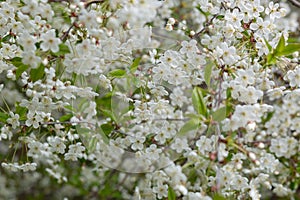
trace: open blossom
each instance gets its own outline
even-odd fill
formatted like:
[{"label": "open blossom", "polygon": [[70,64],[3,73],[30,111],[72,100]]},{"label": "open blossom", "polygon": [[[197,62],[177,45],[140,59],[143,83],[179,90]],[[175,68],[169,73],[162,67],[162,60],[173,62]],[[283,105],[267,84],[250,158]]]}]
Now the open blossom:
[{"label": "open blossom", "polygon": [[160,199],[164,198],[162,197],[167,197],[168,191],[168,186],[166,185],[159,185],[153,188],[153,192],[157,193],[157,197]]},{"label": "open blossom", "polygon": [[218,61],[222,64],[226,64],[230,65],[233,64],[238,61],[239,57],[240,58],[238,54],[237,56],[236,48],[233,46],[228,46],[228,44],[223,42],[218,46],[216,48],[214,52],[215,55],[220,58],[220,61]]},{"label": "open blossom", "polygon": [[48,31],[47,32],[42,34],[41,37],[41,41],[42,41],[41,45],[41,49],[44,51],[52,50],[50,51],[54,52],[58,52],[59,50],[59,45],[61,42],[61,40],[60,39],[56,37],[55,31],[56,30],[52,29]]},{"label": "open blossom", "polygon": [[279,4],[277,3],[273,3],[275,2],[271,1],[266,9],[265,8],[265,13],[270,16],[271,19],[279,18],[281,17],[281,13],[279,11]]},{"label": "open blossom", "polygon": [[[300,129],[300,87],[299,29],[299,13],[293,11],[287,1],[248,0],[202,0],[192,1],[130,0],[91,1],[83,0],[64,1],[52,0],[8,0],[0,2],[0,153],[2,168],[0,178],[0,199],[17,199],[48,198],[49,194],[54,194],[54,199],[131,199],[135,200],[172,199],[192,200],[233,199],[267,199],[275,196],[284,199],[297,198],[300,151],[299,145]],[[115,99],[123,100],[124,105]]]},{"label": "open blossom", "polygon": [[25,50],[35,51],[36,49],[35,43],[37,42],[37,39],[31,35],[27,32],[24,32],[20,37],[18,41],[22,46]]},{"label": "open blossom", "polygon": [[8,113],[10,114],[10,118],[7,119],[7,124],[8,122],[11,126],[12,124],[12,128],[15,129],[20,125],[19,119],[19,115],[18,114],[14,114],[13,112]]},{"label": "open blossom", "polygon": [[23,57],[22,62],[25,64],[29,65],[33,68],[37,68],[41,62],[41,58],[38,56],[36,56],[34,51],[25,51],[27,52],[23,52],[22,55]]},{"label": "open blossom", "polygon": [[293,87],[297,87],[295,86],[299,87],[300,85],[300,67],[298,67],[294,70],[289,70],[284,78],[289,81],[290,86]]}]

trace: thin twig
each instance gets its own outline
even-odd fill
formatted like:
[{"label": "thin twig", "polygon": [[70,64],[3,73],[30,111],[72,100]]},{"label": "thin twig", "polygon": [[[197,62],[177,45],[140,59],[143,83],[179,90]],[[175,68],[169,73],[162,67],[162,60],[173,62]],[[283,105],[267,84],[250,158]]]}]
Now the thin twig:
[{"label": "thin twig", "polygon": [[290,3],[299,8],[300,8],[300,1],[298,0],[288,0]]}]

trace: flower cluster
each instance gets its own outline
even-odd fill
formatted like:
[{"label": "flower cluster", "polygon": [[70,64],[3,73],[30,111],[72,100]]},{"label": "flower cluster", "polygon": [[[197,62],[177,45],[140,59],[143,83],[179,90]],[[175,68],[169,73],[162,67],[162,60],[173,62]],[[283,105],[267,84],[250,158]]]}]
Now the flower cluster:
[{"label": "flower cluster", "polygon": [[300,40],[299,17],[287,1],[247,0],[163,0],[86,0],[61,1],[57,0],[9,0],[0,2],[0,160],[1,164],[0,181],[0,199],[17,199],[21,198],[44,199],[51,197],[55,199],[155,199],[182,200],[245,199],[294,198],[299,195],[300,157],[299,150],[300,130]]}]

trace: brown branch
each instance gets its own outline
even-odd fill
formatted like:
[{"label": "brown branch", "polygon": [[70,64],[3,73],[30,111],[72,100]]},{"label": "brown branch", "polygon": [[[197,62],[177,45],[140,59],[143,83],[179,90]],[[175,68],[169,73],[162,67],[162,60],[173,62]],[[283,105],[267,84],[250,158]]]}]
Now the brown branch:
[{"label": "brown branch", "polygon": [[299,8],[300,8],[300,4],[299,0],[288,0],[291,4]]},{"label": "brown branch", "polygon": [[[67,38],[70,32],[73,28],[74,27],[76,26],[76,21],[78,20],[78,16],[75,21],[73,23],[68,29],[68,30],[64,32],[64,33],[61,37],[60,39],[63,41]],[[98,3],[102,3],[106,0],[94,0],[88,1],[82,0],[80,1],[85,2],[84,4],[84,8],[88,8],[90,5]],[[69,2],[70,4],[71,0],[48,0],[48,2]]]}]

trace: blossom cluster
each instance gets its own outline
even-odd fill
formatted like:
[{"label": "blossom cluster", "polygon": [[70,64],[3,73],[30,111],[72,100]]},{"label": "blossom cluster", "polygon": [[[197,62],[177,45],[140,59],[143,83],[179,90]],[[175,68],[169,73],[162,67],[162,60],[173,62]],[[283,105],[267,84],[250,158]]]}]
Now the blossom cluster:
[{"label": "blossom cluster", "polygon": [[46,199],[50,197],[56,199],[156,199],[181,200],[246,199],[294,198],[299,195],[300,157],[299,151],[300,131],[300,34],[299,15],[287,1],[247,0],[134,0],[130,1],[122,0],[8,0],[0,2],[0,163],[0,199]]}]

